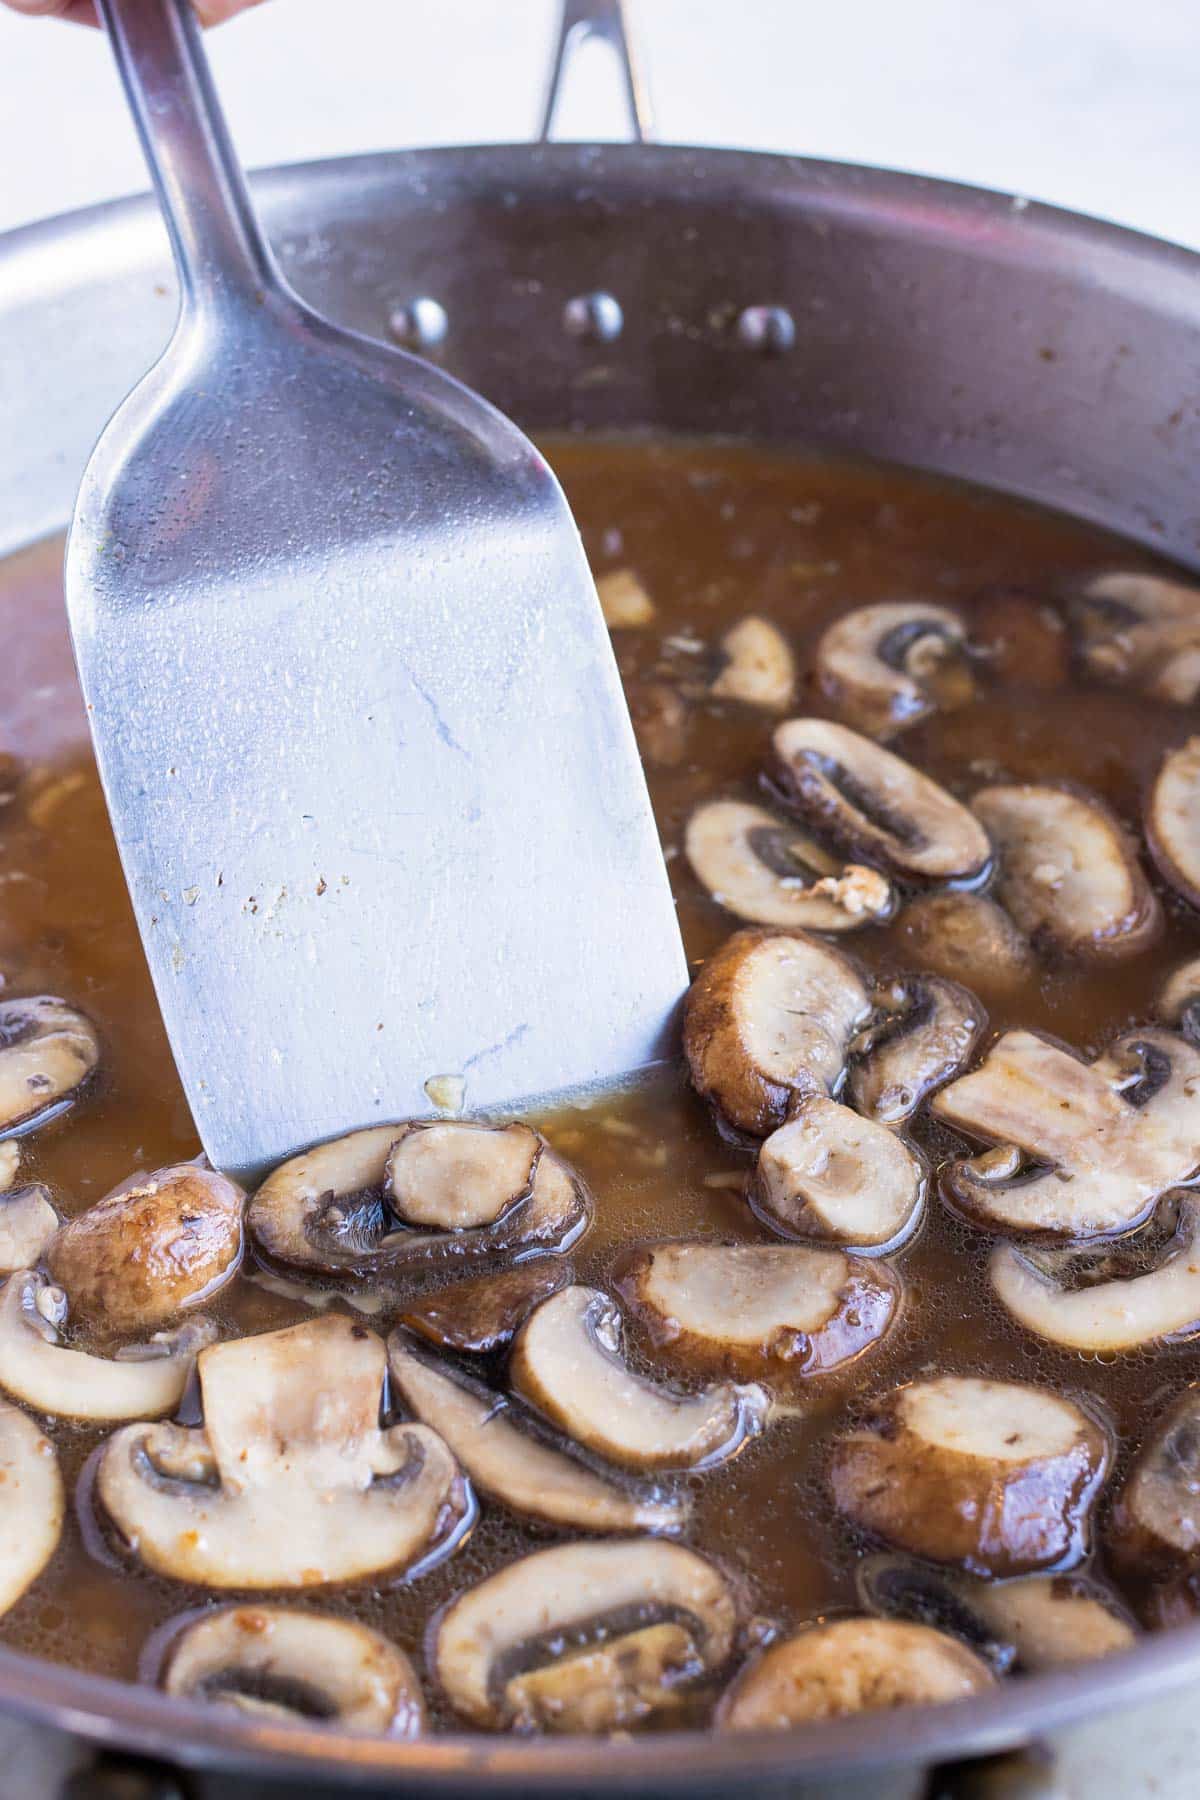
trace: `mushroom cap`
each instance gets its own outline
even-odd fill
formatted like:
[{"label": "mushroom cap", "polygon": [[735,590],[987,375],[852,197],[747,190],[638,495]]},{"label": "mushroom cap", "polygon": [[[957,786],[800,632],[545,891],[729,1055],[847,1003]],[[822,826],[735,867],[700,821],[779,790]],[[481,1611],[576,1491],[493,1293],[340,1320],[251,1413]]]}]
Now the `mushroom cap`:
[{"label": "mushroom cap", "polygon": [[1163,1415],[1154,1422],[1140,1448],[1114,1504],[1105,1544],[1122,1567],[1142,1573],[1172,1573],[1200,1558],[1200,1385],[1193,1384],[1174,1400]]},{"label": "mushroom cap", "polygon": [[962,985],[937,976],[911,975],[877,983],[874,994],[876,1016],[850,1045],[851,1057],[848,1086],[853,1104],[865,1117],[892,1127],[906,1123],[932,1093],[960,1072],[972,1055],[987,1024],[987,1015],[977,997]]},{"label": "mushroom cap", "polygon": [[1104,961],[1138,954],[1162,931],[1162,910],[1142,871],[1135,844],[1108,807],[1096,798],[1049,785],[1017,784],[987,787],[976,794],[971,805],[993,839],[999,860],[997,897],[1020,929],[1034,941],[1059,954]]},{"label": "mushroom cap", "polygon": [[424,1426],[405,1424],[382,1430],[378,1423],[386,1369],[384,1342],[366,1327],[336,1313],[297,1326],[212,1347],[198,1358],[205,1425],[199,1428],[138,1424],[117,1431],[102,1449],[95,1484],[97,1501],[137,1558],[159,1573],[205,1587],[253,1589],[308,1586],[410,1572],[456,1548],[474,1520],[473,1500],[459,1467],[440,1435]]},{"label": "mushroom cap", "polygon": [[1003,908],[993,898],[974,892],[949,891],[918,894],[907,903],[896,921],[904,956],[937,974],[988,993],[1009,994],[1019,989],[1034,976],[1037,965],[1032,949]]},{"label": "mushroom cap", "polygon": [[717,1569],[698,1553],[663,1540],[651,1538],[561,1545],[521,1558],[457,1597],[431,1627],[429,1661],[446,1696],[460,1716],[481,1727],[605,1732],[636,1723],[676,1702],[680,1690],[721,1669],[731,1652],[738,1613],[732,1589]]},{"label": "mushroom cap", "polygon": [[562,1257],[546,1256],[527,1263],[469,1278],[428,1294],[411,1303],[400,1316],[400,1323],[443,1349],[478,1355],[491,1355],[509,1343],[522,1322],[535,1306],[574,1279],[571,1263]]},{"label": "mushroom cap", "polygon": [[53,1279],[68,1292],[73,1317],[117,1334],[154,1329],[177,1312],[208,1299],[236,1272],[242,1249],[243,1190],[225,1176],[191,1163],[168,1167],[112,1195],[64,1224],[48,1247],[47,1266]]},{"label": "mushroom cap", "polygon": [[884,1336],[900,1308],[900,1280],[884,1262],[849,1257],[840,1250],[787,1245],[753,1244],[721,1245],[690,1242],[644,1246],[627,1253],[617,1265],[616,1289],[642,1322],[656,1349],[667,1349],[675,1362],[702,1373],[760,1380],[771,1388],[788,1387],[850,1364]]},{"label": "mushroom cap", "polygon": [[842,1435],[834,1445],[830,1473],[835,1504],[855,1525],[888,1543],[936,1563],[957,1563],[981,1575],[1008,1576],[1077,1562],[1086,1552],[1090,1512],[1109,1467],[1110,1444],[1100,1425],[1072,1401],[1043,1387],[975,1378],[946,1376],[914,1381],[874,1402],[861,1424]]},{"label": "mushroom cap", "polygon": [[406,1654],[384,1636],[355,1621],[283,1607],[257,1604],[221,1607],[195,1615],[172,1634],[159,1675],[160,1685],[171,1695],[304,1724],[324,1723],[344,1732],[414,1737],[424,1728],[425,1710],[419,1680]]},{"label": "mushroom cap", "polygon": [[1188,584],[1146,572],[1112,570],[1092,579],[1073,603],[1072,614],[1081,656],[1088,673],[1102,680],[1131,683],[1169,703],[1188,704],[1200,690],[1200,591]]},{"label": "mushroom cap", "polygon": [[950,608],[919,602],[884,602],[858,608],[829,625],[817,645],[814,662],[819,686],[843,718],[856,729],[873,737],[888,738],[941,710],[961,706],[973,697],[975,686],[966,657],[966,634],[961,617]]},{"label": "mushroom cap", "polygon": [[27,1132],[61,1112],[93,1074],[100,1057],[99,1039],[89,1018],[54,995],[0,1000],[0,1132]]},{"label": "mushroom cap", "polygon": [[545,1301],[526,1320],[513,1343],[508,1374],[514,1389],[564,1433],[608,1461],[634,1470],[714,1466],[737,1452],[766,1423],[767,1395],[758,1386],[721,1383],[695,1393],[681,1394],[632,1372],[622,1359],[621,1317],[615,1304],[599,1290],[573,1284]]},{"label": "mushroom cap", "polygon": [[913,1148],[888,1127],[818,1094],[797,1103],[788,1121],[762,1143],[748,1196],[754,1213],[774,1231],[793,1238],[827,1240],[862,1249],[884,1250],[899,1245],[918,1224],[926,1187],[925,1165]]},{"label": "mushroom cap", "polygon": [[[1166,753],[1155,776],[1147,802],[1145,824],[1147,843],[1161,875],[1191,906],[1200,906],[1200,736],[1189,738],[1185,744]],[[1198,643],[1198,673],[1200,677],[1200,647]]]},{"label": "mushroom cap", "polygon": [[831,855],[797,827],[761,806],[727,798],[703,802],[689,817],[684,838],[684,851],[695,875],[716,902],[741,919],[757,924],[837,932],[852,930],[887,919],[894,907],[894,893],[886,878],[874,870]]},{"label": "mushroom cap", "polygon": [[801,934],[748,930],[736,933],[705,962],[688,992],[684,1021],[684,1047],[694,1087],[733,1128],[761,1137],[782,1124],[794,1094],[834,1090],[842,1079],[849,1036],[870,1012],[866,985],[853,964],[831,946]]},{"label": "mushroom cap", "polygon": [[773,779],[790,808],[849,852],[887,872],[918,883],[972,880],[983,877],[991,859],[991,844],[979,820],[940,786],[910,764],[866,737],[830,721],[804,718],[786,721],[773,733]]},{"label": "mushroom cap", "polygon": [[520,1516],[553,1525],[607,1533],[627,1531],[677,1531],[686,1522],[687,1500],[615,1479],[611,1473],[593,1469],[561,1445],[553,1445],[535,1416],[481,1384],[419,1353],[403,1332],[393,1332],[388,1341],[389,1365],[394,1390],[417,1419],[437,1429],[479,1493],[502,1502]]},{"label": "mushroom cap", "polygon": [[817,1624],[770,1646],[744,1668],[722,1698],[715,1722],[726,1731],[782,1730],[811,1721],[906,1705],[950,1702],[986,1691],[994,1682],[988,1665],[957,1639],[924,1625],[882,1619],[853,1617]]},{"label": "mushroom cap", "polygon": [[39,1575],[58,1546],[65,1510],[64,1489],[54,1446],[35,1423],[16,1407],[0,1401],[0,1614],[6,1613]]},{"label": "mushroom cap", "polygon": [[724,666],[710,686],[713,698],[736,701],[768,711],[783,712],[791,705],[795,694],[796,672],[795,659],[786,638],[775,624],[759,616],[749,615],[725,632],[720,645]]}]

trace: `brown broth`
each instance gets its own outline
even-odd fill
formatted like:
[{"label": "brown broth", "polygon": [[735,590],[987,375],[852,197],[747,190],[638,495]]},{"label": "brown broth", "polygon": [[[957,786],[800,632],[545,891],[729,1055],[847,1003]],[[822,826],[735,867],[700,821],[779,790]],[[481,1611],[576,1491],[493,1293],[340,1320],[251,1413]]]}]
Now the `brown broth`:
[{"label": "brown broth", "polygon": [[[934,597],[979,620],[988,590],[1017,586],[1051,602],[1091,569],[1154,565],[1102,534],[1013,501],[893,471],[725,445],[566,442],[550,446],[597,570],[633,567],[656,602],[652,627],[616,633],[617,655],[637,715],[652,683],[701,685],[721,631],[751,610],[776,621],[794,644],[802,671],[821,628],[842,611],[883,598]],[[62,617],[57,543],[16,555],[1,570],[0,745],[36,768],[22,798],[5,811],[0,901],[0,974],[9,993],[58,992],[94,1016],[106,1044],[102,1075],[74,1111],[24,1140],[21,1177],[48,1181],[65,1213],[81,1211],[130,1174],[194,1155],[199,1148],[153,999],[89,750]],[[988,1243],[932,1203],[918,1236],[896,1257],[907,1292],[901,1324],[849,1371],[810,1386],[805,1417],[779,1425],[727,1467],[690,1480],[697,1504],[691,1540],[743,1576],[755,1611],[786,1625],[852,1602],[857,1545],[824,1498],[823,1446],[831,1426],[860,1398],[929,1368],[1040,1380],[1101,1402],[1127,1450],[1160,1400],[1197,1371],[1190,1346],[1103,1362],[1057,1352],[1025,1335],[989,1303],[982,1270]],[[657,1236],[760,1240],[766,1236],[728,1179],[746,1172],[750,1156],[723,1141],[677,1070],[540,1121],[598,1195],[597,1223],[572,1259],[581,1279],[604,1283],[618,1249]],[[1108,689],[1019,681],[1000,669],[974,706],[909,731],[896,748],[960,795],[992,777],[1067,779],[1093,788],[1136,826],[1140,792],[1162,750],[1189,735],[1188,714]],[[147,1633],[204,1596],[91,1552],[73,1515],[50,1567],[0,1624],[0,1642],[85,1668],[133,1678]],[[679,762],[648,770],[690,957],[698,963],[738,924],[704,895],[679,854],[683,824],[695,802],[720,791],[752,798],[772,722],[765,714],[692,695]],[[1152,950],[1101,974],[1063,966],[1005,1001],[980,984],[993,1032],[1015,1023],[1044,1029],[1093,1054],[1114,1031],[1144,1017],[1164,971],[1200,947],[1196,918],[1164,894],[1168,930]],[[407,1589],[360,1585],[303,1599],[378,1624],[420,1657],[423,1623],[446,1597],[520,1552],[554,1540],[486,1506],[480,1527],[460,1554]],[[265,1331],[309,1315],[305,1304],[255,1285],[249,1265],[213,1309],[230,1330]],[[904,967],[903,938],[892,926],[845,936],[840,945],[874,967]],[[69,1483],[105,1432],[48,1420]],[[923,1122],[914,1134],[935,1162],[950,1140]],[[796,711],[826,711],[807,681]]]}]

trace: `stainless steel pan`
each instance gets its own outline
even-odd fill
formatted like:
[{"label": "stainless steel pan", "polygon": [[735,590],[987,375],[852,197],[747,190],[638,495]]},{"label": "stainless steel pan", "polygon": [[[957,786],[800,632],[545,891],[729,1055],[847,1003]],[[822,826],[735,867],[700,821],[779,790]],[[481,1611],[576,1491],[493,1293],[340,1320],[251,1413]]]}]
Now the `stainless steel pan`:
[{"label": "stainless steel pan", "polygon": [[[897,173],[792,158],[635,143],[604,147],[546,144],[377,155],[270,171],[255,179],[256,199],[290,280],[323,310],[350,327],[419,344],[533,431],[569,428],[727,434],[868,453],[1005,489],[1103,524],[1200,568],[1200,257],[1145,237],[1020,200]],[[0,1707],[68,1735],[188,1767],[188,1793],[274,1793],[271,1778],[295,1778],[310,1796],[345,1783],[438,1794],[719,1794],[748,1783],[756,1793],[909,1795],[925,1791],[919,1770],[1024,1744],[1068,1721],[1182,1691],[1200,1679],[1200,1627],[1156,1638],[1128,1656],[1021,1683],[954,1708],[856,1718],[768,1740],[651,1739],[604,1745],[442,1738],[418,1745],[348,1744],[184,1707],[156,1694],[0,1652]],[[169,255],[155,207],[137,199],[43,223],[0,239],[0,553],[63,527],[86,456],[107,415],[167,339],[176,303]],[[612,30],[617,7],[568,6],[576,26],[598,12]],[[105,1792],[95,1774],[77,1792]]]}]

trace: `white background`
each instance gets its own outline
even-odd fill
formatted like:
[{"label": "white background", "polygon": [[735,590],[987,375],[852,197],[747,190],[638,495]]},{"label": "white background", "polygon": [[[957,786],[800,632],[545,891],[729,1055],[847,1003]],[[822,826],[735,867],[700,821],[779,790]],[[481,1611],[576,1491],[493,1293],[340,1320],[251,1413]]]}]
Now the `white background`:
[{"label": "white background", "polygon": [[[1200,247],[1200,0],[748,0],[633,0],[664,139],[775,148],[918,169],[1026,193],[1129,223]],[[211,53],[243,158],[253,166],[374,148],[527,137],[535,118],[557,0],[269,0],[268,4],[210,35]],[[98,33],[3,13],[0,17],[0,228],[145,186],[138,155]],[[566,120],[576,136],[609,135],[617,117],[599,61],[581,73]]]}]

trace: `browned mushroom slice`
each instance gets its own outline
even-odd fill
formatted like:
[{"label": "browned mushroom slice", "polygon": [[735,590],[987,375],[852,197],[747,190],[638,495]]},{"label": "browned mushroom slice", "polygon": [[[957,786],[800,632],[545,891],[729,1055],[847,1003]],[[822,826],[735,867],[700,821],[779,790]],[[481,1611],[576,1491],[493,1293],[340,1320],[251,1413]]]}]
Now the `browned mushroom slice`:
[{"label": "browned mushroom slice", "polygon": [[0,1400],[0,1614],[6,1613],[39,1575],[57,1548],[65,1513],[64,1490],[55,1448],[35,1422],[16,1407]]},{"label": "browned mushroom slice", "polygon": [[385,1175],[386,1192],[397,1218],[404,1224],[448,1231],[460,1231],[490,1226],[531,1195],[543,1142],[533,1129],[519,1121],[497,1126],[456,1121],[420,1121],[402,1127],[390,1150]]},{"label": "browned mushroom slice", "polygon": [[66,1223],[49,1246],[47,1265],[51,1275],[68,1293],[73,1319],[117,1334],[154,1329],[178,1311],[209,1299],[236,1271],[242,1248],[242,1219],[245,1196],[241,1188],[221,1174],[191,1163],[166,1168],[112,1195]]},{"label": "browned mushroom slice", "polygon": [[860,1423],[835,1442],[831,1464],[832,1491],[839,1510],[856,1526],[896,1547],[938,1563],[955,1563],[982,1575],[1009,1576],[1078,1562],[1087,1551],[1091,1510],[1109,1467],[1110,1447],[1103,1429],[1073,1402],[1049,1390],[1025,1384],[950,1376],[915,1381],[880,1398]]},{"label": "browned mushroom slice", "polygon": [[1193,1338],[1200,1329],[1200,1199],[1181,1196],[1177,1209],[1164,1200],[1165,1225],[1175,1224],[1165,1242],[1157,1218],[1138,1233],[1094,1248],[1031,1250],[1004,1243],[993,1251],[989,1265],[991,1287],[1008,1312],[1027,1329],[1049,1342],[1083,1352],[1110,1354]]},{"label": "browned mushroom slice", "polygon": [[878,738],[888,738],[939,711],[966,705],[976,688],[966,655],[966,636],[961,617],[950,609],[923,602],[886,602],[858,608],[828,627],[818,644],[814,661],[819,685],[844,719],[858,730]]},{"label": "browned mushroom slice", "polygon": [[673,1243],[644,1247],[627,1254],[618,1265],[616,1287],[644,1325],[653,1344],[691,1371],[761,1381],[774,1391],[848,1365],[883,1337],[900,1308],[900,1283],[882,1261],[853,1258],[837,1250],[781,1245]]},{"label": "browned mushroom slice", "polygon": [[1200,906],[1200,737],[1195,737],[1165,755],[1153,782],[1147,803],[1145,823],[1147,842],[1158,869],[1168,883],[1194,906]]},{"label": "browned mushroom slice", "polygon": [[973,880],[985,872],[992,852],[988,837],[978,819],[937,784],[901,758],[843,726],[819,719],[793,719],[779,726],[773,736],[773,776],[784,800],[805,820],[845,850],[909,881],[926,883]]},{"label": "browned mushroom slice", "polygon": [[755,616],[747,616],[723,635],[720,646],[724,666],[712,683],[710,691],[715,698],[734,700],[769,711],[784,712],[794,700],[796,671],[791,648],[780,630],[768,620]]},{"label": "browned mushroom slice", "polygon": [[172,1635],[158,1675],[159,1684],[172,1696],[202,1701],[274,1721],[329,1725],[343,1732],[415,1737],[424,1726],[424,1703],[416,1673],[404,1652],[382,1635],[353,1620],[270,1605],[222,1607],[195,1615]]},{"label": "browned mushroom slice", "polygon": [[892,911],[895,896],[889,882],[877,871],[830,855],[805,834],[763,807],[731,799],[705,802],[688,819],[684,850],[694,873],[716,902],[751,923],[837,932],[851,930],[885,919]]},{"label": "browned mushroom slice", "polygon": [[720,1702],[715,1723],[725,1731],[784,1730],[803,1723],[868,1711],[957,1701],[988,1690],[994,1679],[986,1664],[958,1639],[923,1625],[883,1619],[853,1617],[817,1624],[768,1648],[745,1667]]},{"label": "browned mushroom slice", "polygon": [[1134,843],[1108,808],[1099,800],[1050,786],[1029,784],[987,787],[975,796],[972,806],[992,837],[999,860],[997,896],[1023,933],[1055,953],[1103,960],[1138,954],[1162,929],[1161,909],[1140,868]]},{"label": "browned mushroom slice", "polygon": [[694,1087],[731,1126],[760,1137],[782,1124],[794,1094],[836,1089],[842,1079],[849,1036],[870,1012],[866,986],[854,965],[832,947],[802,935],[749,930],[736,933],[703,965],[687,996],[684,1024],[684,1047]]},{"label": "browned mushroom slice", "polygon": [[958,1074],[973,1054],[986,1023],[986,1015],[976,996],[957,983],[933,976],[902,976],[877,983],[874,993],[875,1016],[850,1046],[849,1093],[854,1105],[867,1117],[892,1127],[905,1123],[934,1091]]},{"label": "browned mushroom slice", "polygon": [[132,1424],[113,1434],[101,1452],[94,1486],[97,1502],[137,1559],[161,1575],[215,1589],[293,1588],[406,1573],[450,1552],[462,1540],[474,1517],[474,1502],[459,1466],[439,1434],[422,1425],[379,1426],[386,1369],[385,1345],[377,1335],[343,1315],[330,1314],[298,1326],[211,1347],[198,1358],[204,1426]]},{"label": "browned mushroom slice", "polygon": [[504,1347],[534,1307],[574,1279],[570,1263],[559,1257],[542,1257],[531,1263],[472,1278],[422,1297],[401,1314],[401,1322],[441,1348],[486,1356]]},{"label": "browned mushroom slice", "polygon": [[1022,987],[1036,972],[1036,961],[1031,948],[1002,907],[985,895],[952,891],[917,896],[906,905],[896,922],[903,955],[944,977],[990,993],[1008,994]]},{"label": "browned mushroom slice", "polygon": [[0,1001],[0,1133],[25,1133],[58,1114],[71,1102],[94,1072],[101,1052],[94,1026],[83,1014],[52,995]]},{"label": "browned mushroom slice", "polygon": [[1160,1194],[1191,1176],[1200,1161],[1200,1052],[1176,1034],[1153,1028],[1123,1035],[1092,1065],[1034,1033],[1014,1030],[1001,1036],[976,1071],[958,1079],[934,1097],[931,1111],[944,1122],[1001,1147],[976,1158],[947,1163],[941,1173],[941,1192],[951,1205],[991,1227],[1070,1238],[1085,1238],[1129,1229],[1148,1216]]},{"label": "browned mushroom slice", "polygon": [[761,1387],[724,1382],[687,1395],[633,1373],[623,1360],[620,1313],[604,1293],[584,1286],[570,1286],[546,1301],[529,1316],[514,1341],[509,1370],[513,1388],[570,1438],[611,1462],[632,1469],[711,1467],[729,1458],[764,1427],[769,1398]]},{"label": "browned mushroom slice", "polygon": [[1106,1541],[1109,1552],[1126,1567],[1142,1573],[1169,1573],[1200,1557],[1200,1385],[1188,1387],[1152,1427],[1135,1460],[1114,1505]]},{"label": "browned mushroom slice", "polygon": [[1146,573],[1111,571],[1091,580],[1071,608],[1078,644],[1086,670],[1100,679],[1132,685],[1169,703],[1188,704],[1200,691],[1200,591],[1181,582]]},{"label": "browned mushroom slice", "polygon": [[560,1545],[520,1559],[463,1593],[445,1609],[432,1630],[430,1660],[435,1676],[455,1711],[475,1726],[524,1732],[597,1733],[627,1728],[653,1717],[679,1715],[729,1659],[737,1620],[736,1602],[728,1583],[712,1564],[691,1550],[657,1539]]},{"label": "browned mushroom slice", "polygon": [[853,1247],[879,1249],[896,1246],[916,1227],[926,1189],[925,1167],[914,1150],[888,1128],[818,1094],[801,1102],[788,1122],[763,1142],[748,1197],[756,1214],[773,1229],[789,1237],[830,1240]]},{"label": "browned mushroom slice", "polygon": [[405,1334],[395,1331],[388,1340],[389,1363],[394,1389],[407,1410],[440,1433],[480,1494],[498,1500],[522,1517],[557,1526],[598,1532],[678,1531],[688,1515],[687,1500],[592,1469],[564,1446],[552,1443],[539,1421],[517,1402],[511,1402],[479,1383],[417,1352]]},{"label": "browned mushroom slice", "polygon": [[46,1187],[36,1183],[18,1188],[10,1188],[0,1193],[0,1276],[31,1267],[38,1263],[59,1228],[60,1221]]},{"label": "browned mushroom slice", "polygon": [[1175,969],[1163,984],[1155,1002],[1155,1015],[1162,1023],[1179,1031],[1190,1043],[1200,1046],[1200,956],[1190,959]]}]

